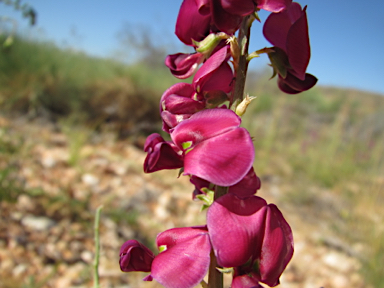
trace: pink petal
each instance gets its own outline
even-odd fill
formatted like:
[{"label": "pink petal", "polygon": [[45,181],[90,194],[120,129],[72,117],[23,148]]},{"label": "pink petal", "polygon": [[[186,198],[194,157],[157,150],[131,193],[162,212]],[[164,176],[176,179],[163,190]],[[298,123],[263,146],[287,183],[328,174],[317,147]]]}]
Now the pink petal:
[{"label": "pink petal", "polygon": [[200,111],[196,113],[189,119],[181,122],[174,130],[171,135],[172,140],[178,147],[182,148],[182,143],[192,141],[193,145],[202,141],[216,136],[231,130],[237,127],[241,124],[241,119],[232,111],[228,109],[214,108],[216,109],[209,109]]},{"label": "pink petal", "polygon": [[184,158],[184,175],[194,175],[210,182],[216,185],[223,186],[231,186],[242,180],[253,164],[254,156],[254,149],[252,141],[247,130],[243,128],[237,128],[230,131],[203,141],[194,146],[192,150],[187,153]]},{"label": "pink petal", "polygon": [[291,4],[292,0],[257,0],[257,8],[272,12],[280,12],[285,9]]},{"label": "pink petal", "polygon": [[224,93],[228,93],[232,90],[234,77],[232,70],[227,62],[221,64],[218,68],[209,75],[206,76],[203,81],[202,80],[200,84],[201,86],[201,91],[206,92],[204,91],[220,90],[226,92]]},{"label": "pink petal", "polygon": [[160,100],[160,113],[164,110],[166,110],[166,107],[164,107],[164,101],[171,95],[175,95],[183,97],[191,98],[195,92],[193,87],[191,84],[182,82],[173,85],[164,92]]},{"label": "pink petal", "polygon": [[194,287],[200,283],[208,271],[210,260],[210,254],[211,246],[208,233],[205,227],[191,227],[187,228],[176,228],[168,230],[158,235],[157,240],[158,247],[166,245],[167,249],[159,254],[154,260],[152,264],[151,274],[153,278],[161,284],[168,288],[190,288]]},{"label": "pink petal", "polygon": [[210,235],[213,248],[219,264],[225,267],[236,267],[244,264],[250,259],[259,257],[261,246],[264,230],[264,221],[266,212],[265,208],[267,204],[265,200],[257,196],[253,196],[243,199],[241,199],[232,194],[226,194],[215,201],[208,210],[207,215],[207,224]]},{"label": "pink petal", "polygon": [[227,58],[227,57],[229,50],[229,46],[225,46],[219,50],[208,58],[207,60],[200,68],[196,73],[193,79],[193,86],[195,91],[199,92],[200,88],[212,72],[218,69],[221,65]]}]

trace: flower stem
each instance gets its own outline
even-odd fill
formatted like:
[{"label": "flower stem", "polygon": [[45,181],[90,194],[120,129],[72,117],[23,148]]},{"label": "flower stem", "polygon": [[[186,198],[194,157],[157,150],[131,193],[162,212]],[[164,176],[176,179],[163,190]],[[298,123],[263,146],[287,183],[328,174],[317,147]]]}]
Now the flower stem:
[{"label": "flower stem", "polygon": [[215,268],[219,265],[217,265],[217,260],[214,254],[214,252],[215,251],[211,250],[210,259],[211,259],[210,263],[208,281],[208,287],[211,288],[223,288],[223,274]]},{"label": "flower stem", "polygon": [[[247,60],[249,43],[250,32],[250,28],[254,19],[252,15],[246,16],[243,20],[239,31],[238,42],[240,46],[240,56],[238,62],[237,68],[235,72],[235,78],[236,78],[232,101],[233,102],[237,99],[243,100],[245,83],[248,66],[249,61]],[[215,256],[214,251],[212,249],[210,256],[211,261],[210,262],[208,284],[208,288],[223,288],[223,274],[215,268],[218,267],[217,260]],[[214,197],[214,201],[215,200],[226,194],[228,191],[228,187],[216,186]]]},{"label": "flower stem", "polygon": [[99,276],[98,272],[99,260],[100,249],[99,232],[99,226],[101,210],[102,210],[103,206],[102,205],[98,207],[95,214],[94,230],[95,248],[95,255],[93,267],[94,267],[94,288],[98,288],[99,286]]},{"label": "flower stem", "polygon": [[238,38],[238,42],[240,46],[240,54],[237,71],[235,71],[235,78],[236,78],[233,97],[232,102],[233,102],[237,99],[241,100],[243,99],[245,84],[246,77],[249,61],[247,60],[249,43],[251,25],[254,19],[252,15],[244,17],[239,30]]}]

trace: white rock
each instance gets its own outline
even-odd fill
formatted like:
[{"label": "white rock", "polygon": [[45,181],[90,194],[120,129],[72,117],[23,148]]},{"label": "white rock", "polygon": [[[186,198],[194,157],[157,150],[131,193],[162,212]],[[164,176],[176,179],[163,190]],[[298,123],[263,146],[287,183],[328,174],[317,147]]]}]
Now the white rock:
[{"label": "white rock", "polygon": [[41,231],[47,230],[56,224],[55,223],[52,219],[46,217],[38,216],[32,216],[28,215],[30,216],[25,216],[21,221],[22,225],[34,230]]}]

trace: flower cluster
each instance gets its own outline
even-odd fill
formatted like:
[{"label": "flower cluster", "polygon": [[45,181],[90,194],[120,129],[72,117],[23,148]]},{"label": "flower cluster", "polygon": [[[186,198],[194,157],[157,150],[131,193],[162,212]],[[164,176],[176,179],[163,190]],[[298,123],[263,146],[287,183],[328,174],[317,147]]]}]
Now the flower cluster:
[{"label": "flower cluster", "polygon": [[[241,117],[252,98],[247,96],[240,105],[236,99],[242,99],[246,70],[250,57],[247,41],[253,20],[258,19],[257,11],[263,9],[271,12],[264,25],[263,34],[273,47],[261,49],[254,53],[268,53],[274,71],[278,76],[278,86],[284,93],[295,94],[311,88],[318,81],[313,75],[306,73],[310,52],[306,9],[291,0],[183,0],[176,23],[176,35],[184,43],[195,48],[196,52],[189,54],[177,53],[166,57],[165,63],[176,78],[185,79],[193,75],[192,83],[178,83],[166,90],[160,100],[159,109],[163,124],[162,129],[169,136],[167,141],[158,132],[148,136],[143,150],[148,153],[144,163],[144,172],[149,173],[165,169],[180,169],[180,173],[189,177],[194,186],[193,199],[202,200],[207,211],[207,221],[205,226],[176,228],[164,231],[157,236],[156,243],[159,250],[158,255],[136,240],[129,240],[122,245],[120,252],[120,267],[123,272],[139,271],[150,272],[143,280],[148,281],[156,280],[167,288],[191,288],[201,283],[208,272],[213,273],[211,263],[217,263],[216,268],[232,272],[232,288],[243,288],[262,287],[260,283],[273,287],[279,284],[279,279],[293,255],[293,238],[291,229],[278,208],[255,195],[262,185],[253,168],[255,159],[254,140],[246,129],[241,127]],[[233,34],[241,29],[238,38]],[[204,287],[217,288],[209,283]]]}]

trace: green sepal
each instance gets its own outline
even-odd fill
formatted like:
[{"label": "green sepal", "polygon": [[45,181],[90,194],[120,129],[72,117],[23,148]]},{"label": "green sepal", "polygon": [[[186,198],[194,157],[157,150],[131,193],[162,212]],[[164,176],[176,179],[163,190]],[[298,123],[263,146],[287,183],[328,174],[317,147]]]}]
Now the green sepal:
[{"label": "green sepal", "polygon": [[184,167],[180,168],[180,169],[178,173],[178,177],[176,178],[178,178],[182,175],[184,171]]},{"label": "green sepal", "polygon": [[209,34],[206,38],[199,42],[197,41],[192,40],[193,43],[196,47],[196,51],[203,54],[210,55],[212,52],[220,42],[220,41],[224,39],[228,39],[229,37],[228,35],[222,32],[218,33],[213,33]]},{"label": "green sepal", "polygon": [[196,195],[196,198],[204,202],[203,207],[202,205],[201,211],[203,211],[211,206],[214,201],[214,191],[210,190],[207,188],[202,188],[201,191],[206,194],[202,194]]},{"label": "green sepal", "polygon": [[285,79],[287,75],[287,69],[291,67],[289,63],[287,54],[281,49],[277,47],[273,47],[274,52],[268,52],[268,56],[271,62],[271,65],[277,73]]},{"label": "green sepal", "polygon": [[184,142],[181,144],[184,151],[185,150],[186,150],[191,147],[193,143],[191,142],[193,141],[187,141],[189,142]]},{"label": "green sepal", "polygon": [[167,245],[163,245],[159,246],[159,253],[163,252],[167,250]]}]

